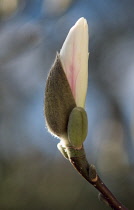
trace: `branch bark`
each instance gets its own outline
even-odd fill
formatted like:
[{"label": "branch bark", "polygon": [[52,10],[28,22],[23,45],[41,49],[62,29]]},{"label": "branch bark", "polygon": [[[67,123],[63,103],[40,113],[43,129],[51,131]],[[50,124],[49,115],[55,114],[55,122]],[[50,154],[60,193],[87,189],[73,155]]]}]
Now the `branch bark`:
[{"label": "branch bark", "polygon": [[85,152],[83,147],[80,149],[76,149],[70,146],[66,148],[69,159],[69,160],[74,167],[80,174],[81,175],[92,185],[101,193],[100,196],[102,201],[103,199],[104,203],[108,204],[112,209],[117,210],[128,210],[122,203],[117,200],[117,199],[108,188],[100,178],[96,171],[95,166],[91,164],[91,166],[88,162],[86,158]]}]

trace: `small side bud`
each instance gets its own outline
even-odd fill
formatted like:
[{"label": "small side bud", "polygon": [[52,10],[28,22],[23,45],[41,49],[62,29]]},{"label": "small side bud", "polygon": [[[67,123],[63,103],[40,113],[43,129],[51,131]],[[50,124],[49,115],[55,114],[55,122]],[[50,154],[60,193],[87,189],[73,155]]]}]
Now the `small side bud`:
[{"label": "small side bud", "polygon": [[66,148],[61,145],[63,144],[59,143],[58,142],[57,147],[58,149],[65,158],[68,159],[68,154],[67,156]]},{"label": "small side bud", "polygon": [[72,146],[74,146],[76,148],[81,148],[84,141],[87,135],[88,127],[88,123],[86,111],[83,108],[79,107],[75,107],[72,111],[69,117],[68,126],[68,138]]},{"label": "small side bud", "polygon": [[89,166],[89,178],[91,182],[95,182],[99,179],[98,178],[95,166],[92,164]]}]

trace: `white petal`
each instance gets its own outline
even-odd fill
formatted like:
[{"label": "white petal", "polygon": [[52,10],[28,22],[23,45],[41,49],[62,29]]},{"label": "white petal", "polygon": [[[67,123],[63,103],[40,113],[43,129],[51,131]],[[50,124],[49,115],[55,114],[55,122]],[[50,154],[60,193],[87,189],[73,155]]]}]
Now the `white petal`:
[{"label": "white petal", "polygon": [[66,75],[72,91],[73,95],[75,99],[76,103],[77,106],[84,107],[87,89],[88,75],[88,27],[86,19],[82,18],[80,18],[72,28],[71,28],[65,41],[60,52],[61,61]]}]

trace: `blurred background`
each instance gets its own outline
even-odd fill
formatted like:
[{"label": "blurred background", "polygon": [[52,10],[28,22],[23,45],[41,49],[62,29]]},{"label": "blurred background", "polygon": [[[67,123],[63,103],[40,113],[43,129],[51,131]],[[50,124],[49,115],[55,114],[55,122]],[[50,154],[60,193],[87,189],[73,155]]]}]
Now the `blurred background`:
[{"label": "blurred background", "polygon": [[90,53],[89,64],[89,84],[86,105],[86,109],[88,113],[89,125],[89,133],[85,144],[85,148],[89,162],[95,164],[98,172],[103,180],[120,201],[126,205],[130,210],[134,209],[134,204],[133,200],[134,192],[134,87],[134,1],[104,0],[12,0],[0,0],[0,210],[8,210],[12,209],[17,210],[69,210],[104,210],[108,208],[97,199],[98,194],[96,190],[85,181],[73,168],[68,161],[64,159],[57,149],[58,140],[53,138],[47,131],[43,114],[44,92],[47,75],[56,55],[56,51],[59,51],[69,30],[80,17],[84,17],[88,20],[90,37],[89,48]]}]

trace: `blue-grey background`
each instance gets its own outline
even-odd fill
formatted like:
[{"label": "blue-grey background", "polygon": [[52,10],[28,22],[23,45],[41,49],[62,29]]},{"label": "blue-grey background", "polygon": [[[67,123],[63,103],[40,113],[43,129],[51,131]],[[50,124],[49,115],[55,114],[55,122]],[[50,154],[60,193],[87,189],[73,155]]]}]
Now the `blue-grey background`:
[{"label": "blue-grey background", "polygon": [[98,172],[103,180],[120,201],[126,205],[130,210],[134,209],[133,194],[134,196],[134,86],[134,1],[121,0],[45,0],[0,0],[0,210],[8,210],[12,209],[17,210],[82,210],[103,210],[108,208],[97,199],[98,192],[83,179],[72,167],[68,161],[63,158],[57,149],[58,140],[51,136],[46,129],[43,110],[45,84],[49,70],[54,60],[57,51],[59,51],[69,30],[79,18],[83,16],[87,19],[89,26],[89,37],[90,35],[89,48],[90,53],[89,62],[89,83],[86,104],[86,109],[88,114],[89,126],[89,132],[85,144],[85,148],[89,162],[95,164]]}]

